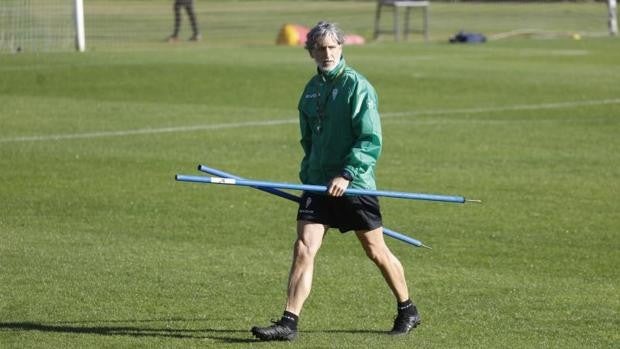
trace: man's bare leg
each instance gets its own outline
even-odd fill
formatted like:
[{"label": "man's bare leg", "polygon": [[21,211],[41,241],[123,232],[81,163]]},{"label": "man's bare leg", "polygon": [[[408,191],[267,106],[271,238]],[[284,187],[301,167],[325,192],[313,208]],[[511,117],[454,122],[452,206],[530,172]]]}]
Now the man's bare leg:
[{"label": "man's bare leg", "polygon": [[292,340],[296,338],[297,334],[297,322],[303,306],[311,291],[315,258],[322,244],[323,238],[328,227],[320,224],[304,221],[298,221],[297,226],[297,240],[295,241],[292,265],[290,270],[287,297],[286,307],[281,319],[276,323],[267,327],[253,327],[251,331],[258,338],[262,340]]},{"label": "man's bare leg", "polygon": [[291,269],[289,274],[288,293],[286,307],[286,311],[299,315],[302,309],[303,305],[310,293],[313,279],[314,261],[317,253],[321,246],[327,227],[321,224],[304,221],[299,221],[297,225],[298,237],[295,243],[293,259]]},{"label": "man's bare leg", "polygon": [[378,228],[370,231],[356,231],[356,234],[364,249],[367,255],[378,267],[397,300],[397,310],[398,314],[394,322],[394,326],[390,332],[393,335],[399,335],[406,334],[421,323],[417,308],[410,299],[407,285],[402,265],[398,259],[391,253],[383,238],[383,228]]},{"label": "man's bare leg", "polygon": [[409,294],[402,265],[398,259],[393,255],[384,241],[382,228],[378,228],[370,231],[356,231],[356,234],[364,249],[368,257],[377,265],[388,285],[399,302],[405,301],[409,298]]}]

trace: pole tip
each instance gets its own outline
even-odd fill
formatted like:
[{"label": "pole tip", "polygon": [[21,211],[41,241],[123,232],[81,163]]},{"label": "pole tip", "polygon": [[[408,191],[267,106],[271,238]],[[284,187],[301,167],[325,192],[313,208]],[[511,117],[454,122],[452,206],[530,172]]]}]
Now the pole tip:
[{"label": "pole tip", "polygon": [[482,201],[483,200],[476,199],[466,199],[466,203],[480,203],[481,205]]},{"label": "pole tip", "polygon": [[431,247],[424,244],[421,244],[421,247],[429,249],[433,250],[432,249]]}]

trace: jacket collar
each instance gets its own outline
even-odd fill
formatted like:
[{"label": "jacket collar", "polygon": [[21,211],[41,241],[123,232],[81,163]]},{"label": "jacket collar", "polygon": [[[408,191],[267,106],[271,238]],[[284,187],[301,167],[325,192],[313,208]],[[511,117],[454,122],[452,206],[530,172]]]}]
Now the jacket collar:
[{"label": "jacket collar", "polygon": [[345,60],[343,55],[337,65],[333,69],[328,72],[325,72],[317,68],[318,73],[324,81],[328,81],[330,82],[334,80],[340,76],[344,69],[346,65],[346,64]]}]

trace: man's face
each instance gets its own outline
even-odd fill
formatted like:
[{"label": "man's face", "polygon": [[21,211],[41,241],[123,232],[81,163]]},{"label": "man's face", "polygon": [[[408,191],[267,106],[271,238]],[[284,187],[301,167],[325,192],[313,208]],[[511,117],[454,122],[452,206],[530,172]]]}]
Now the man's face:
[{"label": "man's face", "polygon": [[323,70],[328,71],[332,69],[337,65],[341,58],[342,52],[342,45],[338,44],[337,40],[330,35],[328,35],[317,41],[314,48],[310,51],[310,55],[314,60],[319,68]]}]

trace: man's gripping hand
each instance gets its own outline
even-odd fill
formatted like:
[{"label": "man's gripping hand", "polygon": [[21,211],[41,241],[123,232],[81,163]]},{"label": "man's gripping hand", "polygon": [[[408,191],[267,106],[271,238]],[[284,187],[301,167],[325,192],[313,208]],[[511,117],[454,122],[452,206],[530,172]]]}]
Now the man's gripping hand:
[{"label": "man's gripping hand", "polygon": [[341,176],[338,176],[333,178],[330,182],[328,186],[328,191],[327,191],[330,196],[339,197],[343,195],[348,187],[350,181]]}]

